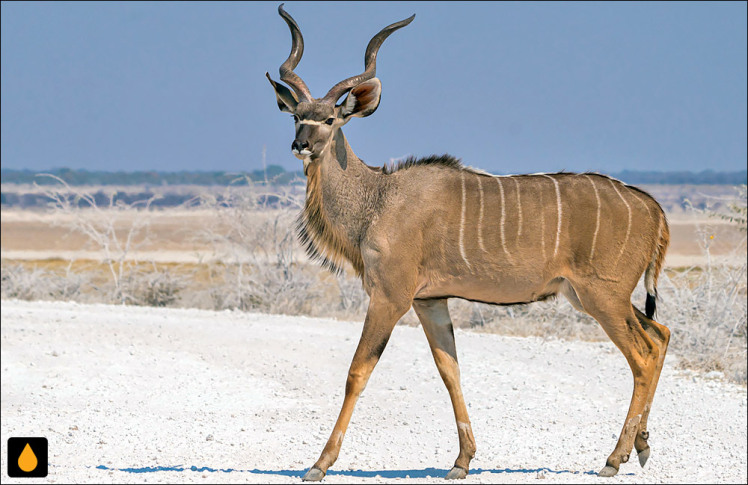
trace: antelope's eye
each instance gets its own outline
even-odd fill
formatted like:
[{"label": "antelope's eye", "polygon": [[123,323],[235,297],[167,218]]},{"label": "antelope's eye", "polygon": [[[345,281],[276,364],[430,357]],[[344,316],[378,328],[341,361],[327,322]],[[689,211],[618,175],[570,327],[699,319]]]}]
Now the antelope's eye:
[{"label": "antelope's eye", "polygon": [[295,123],[299,122],[299,120],[298,116],[294,115],[292,116]]},{"label": "antelope's eye", "polygon": [[332,125],[334,121],[334,118],[329,118],[324,122],[328,125]]}]

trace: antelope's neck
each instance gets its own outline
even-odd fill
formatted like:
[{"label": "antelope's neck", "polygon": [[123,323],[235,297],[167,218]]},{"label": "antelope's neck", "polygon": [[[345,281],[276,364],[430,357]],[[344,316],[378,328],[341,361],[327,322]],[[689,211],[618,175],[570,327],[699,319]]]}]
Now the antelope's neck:
[{"label": "antelope's neck", "polygon": [[376,194],[381,193],[377,188],[381,175],[364,164],[354,153],[342,132],[340,129],[330,145],[320,157],[309,165],[305,207],[299,222],[299,235],[310,257],[321,260],[323,265],[334,272],[340,271],[344,260],[349,262],[359,276],[363,274],[363,262],[361,256],[360,245],[376,207]]}]

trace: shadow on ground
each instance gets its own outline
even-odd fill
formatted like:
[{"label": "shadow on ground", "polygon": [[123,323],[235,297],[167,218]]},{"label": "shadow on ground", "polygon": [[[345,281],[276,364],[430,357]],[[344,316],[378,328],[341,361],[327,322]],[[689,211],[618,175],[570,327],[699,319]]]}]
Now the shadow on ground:
[{"label": "shadow on ground", "polygon": [[[444,478],[449,471],[448,469],[426,468],[422,469],[386,470],[372,470],[368,471],[360,470],[328,470],[327,475],[332,476],[338,475],[343,476],[370,478],[374,477],[391,478]],[[478,468],[470,470],[470,475],[475,475],[483,473],[494,473],[498,474],[507,473],[511,473],[536,474],[541,472],[551,474],[579,474],[596,475],[596,472],[590,471],[579,472],[567,470],[554,470],[547,468],[525,469],[512,469],[508,468],[500,469],[487,469]],[[252,473],[279,475],[297,477],[301,477],[305,474],[307,470],[256,470],[245,470]]]},{"label": "shadow on ground", "polygon": [[[286,476],[300,478],[309,470],[273,470],[251,469],[219,469],[208,467],[186,467],[182,466],[166,467],[161,466],[133,468],[111,468],[100,464],[96,469],[121,471],[131,473],[149,473],[167,471],[187,471],[233,473],[247,473]],[[367,478],[377,477],[388,478],[442,478],[448,473],[448,469],[428,468],[422,469],[382,470],[329,470],[326,475],[333,476],[338,475],[343,476]],[[469,470],[471,475],[475,475],[483,473],[508,474],[536,474],[540,473],[551,474],[573,474],[596,475],[596,471],[585,471],[555,470],[545,467],[530,469],[521,468],[515,469],[508,468],[498,469],[486,469],[478,468]]]}]

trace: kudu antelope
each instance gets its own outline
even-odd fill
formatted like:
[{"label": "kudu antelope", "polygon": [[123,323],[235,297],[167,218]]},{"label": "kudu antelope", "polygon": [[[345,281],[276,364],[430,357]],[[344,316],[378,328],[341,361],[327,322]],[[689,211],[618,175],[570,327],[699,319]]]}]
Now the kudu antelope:
[{"label": "kudu antelope", "polygon": [[[618,443],[598,475],[613,476],[635,446],[642,467],[649,456],[647,419],[669,340],[669,329],[654,321],[656,285],[669,240],[668,224],[660,205],[645,192],[602,175],[565,173],[495,176],[465,166],[450,156],[410,159],[393,168],[369,167],[354,154],[341,129],[351,118],[371,116],[380,103],[381,83],[375,76],[378,49],[389,35],[410,23],[415,16],[387,26],[372,38],[365,52],[365,72],[337,83],[323,98],[314,99],[304,82],[294,71],[303,54],[303,39],[297,23],[280,5],[279,12],[292,33],[292,51],[280,68],[280,77],[292,90],[270,79],[280,110],[293,114],[296,129],[291,151],[302,161],[307,181],[305,206],[297,222],[301,240],[310,255],[335,272],[347,261],[361,279],[370,301],[361,336],[348,373],[341,412],[319,459],[303,478],[320,481],[337,458],[353,409],[398,320],[412,306],[421,322],[439,372],[449,392],[457,424],[460,452],[446,479],[465,478],[476,447],[460,385],[456,347],[446,299],[455,298],[500,305],[538,301],[562,293],[575,308],[593,316],[626,358],[634,376],[633,395]],[[630,303],[631,294],[643,273],[647,293],[645,315]]]}]

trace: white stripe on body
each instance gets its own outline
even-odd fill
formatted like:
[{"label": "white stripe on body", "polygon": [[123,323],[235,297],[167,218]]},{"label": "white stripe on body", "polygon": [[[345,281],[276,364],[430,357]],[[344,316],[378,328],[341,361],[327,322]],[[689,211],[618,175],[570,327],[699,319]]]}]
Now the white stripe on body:
[{"label": "white stripe on body", "polygon": [[506,213],[504,192],[503,189],[503,185],[500,177],[495,178],[499,186],[500,195],[501,203],[500,234],[501,242],[503,250],[507,257],[510,262],[513,262],[510,254],[506,246],[505,237],[505,217]]},{"label": "white stripe on body", "polygon": [[481,177],[479,174],[477,178],[479,186],[480,204],[479,217],[477,234],[479,246],[483,252],[487,252],[483,242],[482,233],[482,225],[484,213],[484,193],[483,193]]},{"label": "white stripe on body", "polygon": [[555,189],[556,194],[557,208],[557,227],[555,243],[553,256],[555,257],[558,252],[561,230],[562,210],[560,194],[559,186],[557,180],[552,177],[548,175],[543,175],[553,181]]},{"label": "white stripe on body", "polygon": [[467,258],[465,253],[464,242],[464,230],[466,211],[466,201],[465,184],[464,171],[460,171],[461,179],[461,190],[462,194],[461,203],[461,219],[459,235],[459,247],[461,255],[466,264],[468,269],[472,270],[471,266]]},{"label": "white stripe on body", "polygon": [[545,262],[546,257],[545,244],[545,225],[543,205],[543,201],[542,192],[538,192],[538,199],[540,203],[540,216],[541,238],[541,245],[542,257]]},{"label": "white stripe on body", "polygon": [[518,220],[518,226],[517,239],[516,244],[518,244],[522,231],[522,212],[520,194],[520,188],[519,183],[516,177],[512,177],[516,187],[517,195]]},{"label": "white stripe on body", "polygon": [[590,253],[590,260],[594,259],[593,258],[596,244],[596,239],[598,235],[600,224],[601,207],[601,203],[598,191],[595,183],[593,179],[588,175],[584,174],[584,178],[585,177],[589,180],[594,190],[595,195],[597,203],[596,223],[595,227],[595,231],[593,236],[592,245]]},{"label": "white stripe on body", "polygon": [[627,207],[627,212],[628,216],[626,236],[619,252],[618,256],[616,260],[616,265],[618,264],[622,256],[628,241],[630,234],[631,230],[632,214],[631,207],[620,192],[616,186],[616,182],[610,179],[608,179],[616,192],[621,199]]}]

